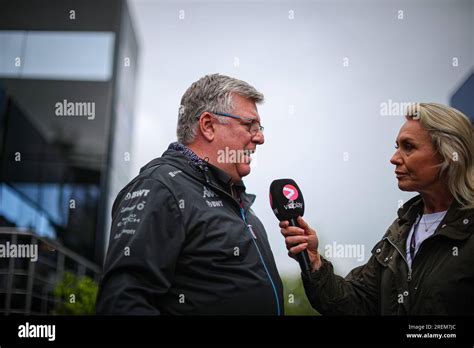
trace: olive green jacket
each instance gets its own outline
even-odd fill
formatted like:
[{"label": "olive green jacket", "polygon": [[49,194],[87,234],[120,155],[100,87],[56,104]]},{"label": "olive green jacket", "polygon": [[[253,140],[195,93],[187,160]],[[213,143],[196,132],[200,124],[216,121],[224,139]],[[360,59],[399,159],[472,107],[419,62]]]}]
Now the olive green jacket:
[{"label": "olive green jacket", "polygon": [[372,255],[365,265],[355,268],[344,278],[334,274],[333,265],[322,257],[323,264],[319,270],[308,275],[302,275],[306,293],[313,307],[323,315],[474,315],[474,209],[462,210],[457,203],[453,203],[433,235],[422,242],[410,270],[406,261],[406,240],[410,230],[417,217],[423,210],[423,202],[420,195],[408,201],[398,212],[398,217],[388,229],[382,240],[378,242],[372,250]]}]

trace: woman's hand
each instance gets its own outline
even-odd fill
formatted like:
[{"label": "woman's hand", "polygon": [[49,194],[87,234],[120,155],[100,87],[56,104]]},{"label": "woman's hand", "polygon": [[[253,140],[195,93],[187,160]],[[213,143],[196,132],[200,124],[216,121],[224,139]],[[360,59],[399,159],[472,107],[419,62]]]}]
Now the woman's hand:
[{"label": "woman's hand", "polygon": [[286,246],[289,252],[288,255],[296,260],[296,255],[304,250],[308,250],[308,255],[310,259],[313,272],[319,269],[321,265],[320,255],[318,251],[318,246],[319,242],[315,230],[310,227],[304,220],[302,217],[298,217],[297,222],[300,227],[290,226],[288,221],[281,221],[279,225],[281,229],[281,232],[285,239]]}]

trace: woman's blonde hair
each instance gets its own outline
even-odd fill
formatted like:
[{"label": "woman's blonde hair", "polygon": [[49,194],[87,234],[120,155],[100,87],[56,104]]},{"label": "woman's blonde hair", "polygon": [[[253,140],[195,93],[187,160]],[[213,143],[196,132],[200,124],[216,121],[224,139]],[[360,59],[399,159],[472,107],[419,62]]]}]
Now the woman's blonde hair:
[{"label": "woman's blonde hair", "polygon": [[440,166],[440,176],[446,174],[448,188],[456,201],[460,203],[464,209],[474,209],[474,132],[473,125],[467,116],[458,110],[452,107],[435,103],[418,103],[416,106],[416,112],[408,112],[407,119],[419,120],[421,124],[430,134],[434,146],[438,153],[442,156],[443,160]]}]

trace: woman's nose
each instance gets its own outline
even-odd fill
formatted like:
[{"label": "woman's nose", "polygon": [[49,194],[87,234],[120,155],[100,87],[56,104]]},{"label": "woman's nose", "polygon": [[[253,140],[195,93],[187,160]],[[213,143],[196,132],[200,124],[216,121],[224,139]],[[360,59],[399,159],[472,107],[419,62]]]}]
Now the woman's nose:
[{"label": "woman's nose", "polygon": [[399,150],[396,150],[394,154],[393,155],[390,160],[391,164],[396,165],[400,165],[402,163],[401,158],[401,156],[399,154]]}]

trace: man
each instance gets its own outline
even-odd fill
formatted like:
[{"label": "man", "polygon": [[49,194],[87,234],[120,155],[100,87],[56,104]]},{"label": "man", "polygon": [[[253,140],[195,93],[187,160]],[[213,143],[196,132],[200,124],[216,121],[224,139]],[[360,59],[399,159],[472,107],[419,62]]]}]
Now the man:
[{"label": "man", "polygon": [[227,76],[215,74],[205,76],[191,85],[182,98],[177,127],[178,143],[172,143],[162,157],[154,160],[141,169],[140,174],[119,193],[113,207],[113,217],[109,247],[97,303],[97,314],[170,315],[283,315],[282,285],[264,228],[251,209],[255,196],[246,193],[242,178],[250,173],[250,154],[265,141],[256,104],[263,102],[263,95],[247,83]]}]

